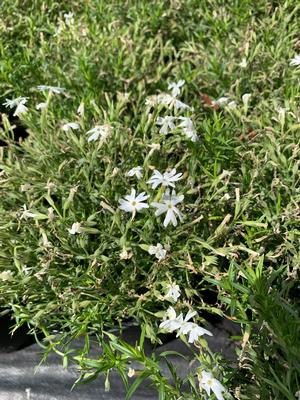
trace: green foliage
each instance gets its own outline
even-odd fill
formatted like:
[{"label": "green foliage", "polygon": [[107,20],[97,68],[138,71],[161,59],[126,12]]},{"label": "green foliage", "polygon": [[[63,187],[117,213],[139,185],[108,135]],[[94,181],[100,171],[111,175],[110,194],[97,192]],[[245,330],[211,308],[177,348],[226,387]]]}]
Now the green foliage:
[{"label": "green foliage", "polygon": [[[263,1],[158,1],[153,2],[117,1],[4,1],[0,26],[0,70],[1,104],[8,98],[28,96],[28,112],[13,120],[2,105],[0,139],[8,145],[0,148],[0,307],[13,311],[17,326],[28,324],[34,334],[43,331],[45,356],[51,351],[59,352],[66,366],[72,358],[82,370],[81,382],[87,382],[104,373],[109,388],[109,371],[118,370],[130,397],[145,380],[156,388],[160,399],[204,399],[198,378],[202,369],[211,370],[229,391],[223,397],[243,399],[293,399],[300,389],[299,244],[300,201],[299,182],[299,68],[288,65],[299,49],[299,5],[291,0],[283,2]],[[219,355],[211,352],[202,338],[193,357],[202,366],[187,372],[186,378],[180,378],[165,353],[146,355],[143,346],[145,335],[155,345],[161,343],[159,324],[171,302],[165,298],[166,288],[172,282],[180,286],[181,296],[176,305],[176,311],[186,313],[190,308],[198,312],[197,322],[204,324],[204,315],[213,314],[233,320],[242,328],[242,340],[236,344],[237,357],[234,369]],[[163,227],[163,217],[155,217],[152,207],[132,217],[118,209],[119,201],[133,187],[150,195],[149,203],[160,199],[163,190],[153,190],[146,183],[155,168],[162,172],[174,167],[184,175],[176,185],[176,193],[185,195],[181,208],[185,218],[176,226]],[[160,105],[151,108],[144,103],[154,95],[168,91],[168,83],[185,79],[180,99],[194,109],[175,113]],[[160,134],[157,117],[175,114],[193,118],[199,141],[193,142],[176,129],[169,135]],[[111,329],[125,326],[130,321],[142,326],[141,342],[133,346],[112,335]],[[88,142],[86,133],[96,125],[108,125],[112,129],[107,139]],[[95,334],[102,351],[98,361],[88,357],[89,341]],[[149,246],[162,243],[167,250],[167,257],[160,261],[148,252]],[[236,108],[211,106],[210,100],[226,96],[237,103]],[[36,85],[64,86],[63,94],[37,91]],[[14,124],[25,126],[28,136],[16,144]],[[125,175],[134,166],[143,166],[143,176],[141,180]],[[134,361],[140,367],[133,383],[127,378],[128,369]],[[86,341],[85,349],[72,349],[72,340],[83,335]],[[69,121],[78,122],[80,129],[64,131],[61,126]],[[68,230],[79,221],[81,232],[72,236]],[[162,359],[169,368],[172,380],[166,377],[161,367]],[[72,11],[74,20],[68,24],[64,14]],[[241,98],[246,92],[252,94],[247,105]],[[34,107],[42,101],[48,106],[40,111]],[[84,104],[84,113],[78,114],[77,107]],[[212,302],[207,293],[218,299]]]}]

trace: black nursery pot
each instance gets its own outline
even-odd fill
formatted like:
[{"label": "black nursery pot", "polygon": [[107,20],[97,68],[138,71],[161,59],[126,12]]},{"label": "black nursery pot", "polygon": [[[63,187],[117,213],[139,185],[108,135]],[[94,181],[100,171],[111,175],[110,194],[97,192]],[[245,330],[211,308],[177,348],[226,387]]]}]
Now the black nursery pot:
[{"label": "black nursery pot", "polygon": [[30,336],[28,326],[24,325],[20,328],[16,330],[11,334],[14,325],[14,321],[9,313],[4,315],[0,317],[0,352],[10,352],[14,351],[19,350],[30,345],[30,344],[35,343],[35,339],[33,335]]}]

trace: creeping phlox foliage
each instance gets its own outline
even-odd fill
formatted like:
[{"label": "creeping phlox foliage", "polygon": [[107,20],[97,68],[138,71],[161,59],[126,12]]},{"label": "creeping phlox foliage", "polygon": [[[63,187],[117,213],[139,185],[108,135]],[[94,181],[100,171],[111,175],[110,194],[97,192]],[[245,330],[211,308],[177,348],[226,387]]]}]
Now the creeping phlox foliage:
[{"label": "creeping phlox foliage", "polygon": [[[176,192],[176,186],[179,182],[184,187],[183,180],[187,178],[182,172],[178,172],[174,166],[162,172],[151,165],[152,172],[150,176],[145,166],[132,166],[132,168],[119,173],[132,180],[136,179],[138,186],[146,189],[140,193],[137,188],[131,188],[130,193],[118,199],[118,209],[122,212],[131,214],[131,220],[127,222],[126,232],[139,214],[144,214],[144,224],[147,225],[147,217],[151,222],[163,215],[162,225],[166,230],[170,225],[177,228],[178,220],[183,223],[184,217],[179,208],[183,207],[184,195]],[[177,316],[174,307],[182,295],[182,290],[167,272],[168,281],[156,282],[160,287],[160,293],[156,290],[158,298],[167,304],[171,302],[173,305],[165,311],[159,311],[163,319],[159,324],[157,333],[174,333],[185,341],[185,335],[187,335],[189,344],[200,344],[200,338],[204,335],[213,336],[210,331],[190,320],[198,314],[190,309],[184,318],[182,312]],[[64,216],[70,207],[75,207],[78,202],[78,190],[80,185],[72,186],[63,205],[62,216],[52,199],[52,194],[56,188],[56,184],[48,180],[44,187],[48,193],[46,199],[51,205],[45,214],[31,203],[23,205],[17,216],[20,224],[25,224],[25,221],[35,220],[38,228],[40,224],[38,221],[47,220],[51,224]],[[59,126],[66,135],[73,135],[76,131],[79,136],[83,134],[88,145],[93,147],[93,142],[97,142],[98,149],[103,147],[114,136],[114,127],[110,124],[96,125],[84,134],[81,120],[71,122],[64,122]],[[159,130],[160,135],[176,134],[183,135],[193,142],[198,141],[198,136],[191,118],[180,115],[176,117],[167,116],[163,117],[157,116],[156,124],[162,126]],[[177,99],[185,82],[181,80],[177,83],[172,83],[167,87],[171,90],[171,94],[164,94],[156,96],[156,101],[150,106],[159,109],[161,105],[169,110],[173,109],[176,113],[193,109]],[[144,244],[140,246],[148,252],[148,257],[153,257],[161,264],[165,263],[167,258],[172,256],[172,250],[169,244]],[[84,221],[75,221],[65,229],[69,236],[78,237],[81,244],[80,237],[99,232],[96,228],[92,228]],[[46,102],[40,103],[36,106],[37,110],[43,113],[49,108],[52,95],[66,94],[66,90],[55,86],[40,85],[36,89],[48,92]],[[16,107],[15,115],[25,114],[30,111],[25,105],[27,98],[22,97],[12,100],[6,100],[4,105],[11,108]],[[219,400],[223,398],[221,391],[222,386],[214,377],[211,385],[202,379],[199,383],[199,388],[205,389],[208,394],[211,389],[217,395]],[[41,227],[42,245],[48,254],[54,250],[53,238],[49,240],[49,235]],[[128,252],[124,241],[123,249],[120,255],[120,260],[129,260],[133,257],[133,253]],[[13,272],[4,270],[1,275],[2,281],[8,281],[13,279]],[[110,205],[104,201],[100,204],[114,216],[117,215],[117,211]],[[21,192],[26,193],[32,189],[29,183],[21,184]],[[85,110],[82,102],[76,111],[81,118]],[[30,269],[25,265],[21,272],[26,276],[30,276]],[[206,342],[202,340],[203,352],[209,351]],[[157,148],[151,144],[151,151]],[[35,274],[40,280],[42,275]],[[153,332],[149,331],[154,339]],[[161,223],[159,218],[157,224]],[[178,127],[174,124],[178,122]]]},{"label": "creeping phlox foliage", "polygon": [[[62,356],[64,365],[75,361],[81,373],[79,380],[86,383],[104,373],[106,391],[112,372],[120,373],[129,400],[145,380],[157,390],[159,400],[254,400],[294,400],[300,396],[299,229],[300,224],[299,161],[299,6],[292,0],[277,2],[257,0],[254,5],[249,1],[202,0],[138,2],[107,2],[99,0],[67,2],[54,0],[18,1],[1,0],[1,35],[0,197],[0,313],[12,312],[18,327],[27,323],[33,333],[44,333],[45,358],[52,349]],[[158,346],[169,340],[187,347],[188,359]],[[140,326],[140,337],[134,345],[123,340],[123,330],[133,325]],[[102,347],[96,359],[91,356],[90,343]],[[84,337],[84,347],[73,346],[72,340]],[[145,340],[154,347],[150,356],[146,351]],[[178,358],[187,368],[176,369]],[[217,328],[210,323],[218,320]]]}]

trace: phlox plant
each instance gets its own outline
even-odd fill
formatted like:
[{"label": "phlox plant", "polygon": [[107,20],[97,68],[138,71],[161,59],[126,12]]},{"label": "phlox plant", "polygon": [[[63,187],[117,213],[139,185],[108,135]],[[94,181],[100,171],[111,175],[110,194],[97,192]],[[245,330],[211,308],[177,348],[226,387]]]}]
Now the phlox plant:
[{"label": "phlox plant", "polygon": [[[272,2],[258,1],[255,7],[248,0],[237,2],[188,0],[184,2],[130,2],[124,14],[124,4],[97,1],[69,4],[52,0],[18,7],[18,2],[2,2],[7,12],[0,24],[0,33],[6,39],[0,47],[3,62],[1,66],[0,231],[0,313],[12,313],[16,328],[26,323],[44,351],[43,361],[52,350],[61,355],[63,364],[75,362],[81,373],[77,383],[87,383],[103,374],[108,391],[110,374],[117,371],[123,382],[128,400],[144,381],[155,388],[160,399],[295,399],[299,394],[300,359],[299,272],[299,111],[297,106],[299,69],[297,6],[291,0],[275,6]],[[239,330],[234,340],[234,360],[230,361],[209,346],[213,331],[210,321],[230,320]],[[172,362],[178,353],[159,350],[166,337],[181,340],[190,350],[191,358],[183,377]],[[140,327],[140,337],[134,345],[122,339],[123,330],[132,325]],[[90,343],[99,345],[99,356],[96,360],[89,355]],[[84,340],[82,349],[72,345],[77,337]],[[16,126],[24,128],[23,137],[16,138]],[[146,350],[145,341],[151,343],[151,355]]]},{"label": "phlox plant", "polygon": [[[69,122],[59,126],[55,133],[50,129],[45,114],[50,111],[54,92],[47,93],[47,108],[40,109],[40,138],[25,140],[21,150],[16,146],[12,146],[20,161],[17,168],[23,174],[13,213],[13,220],[7,219],[3,226],[5,231],[17,233],[14,245],[10,247],[10,240],[5,244],[6,251],[11,253],[17,269],[1,279],[9,285],[4,291],[13,310],[18,309],[22,317],[20,323],[28,322],[36,332],[43,331],[51,347],[61,345],[72,330],[71,336],[99,334],[124,323],[134,321],[139,323],[153,343],[160,342],[159,332],[177,333],[177,337],[189,334],[188,343],[197,343],[204,334],[212,336],[211,332],[189,320],[198,314],[190,310],[185,318],[181,314],[177,317],[173,306],[167,310],[163,322],[158,324],[168,305],[177,303],[178,309],[191,308],[194,290],[190,285],[184,261],[186,255],[181,252],[180,244],[199,220],[194,203],[199,196],[185,188],[184,181],[188,179],[188,172],[181,156],[169,157],[176,167],[160,160],[163,148],[170,140],[182,144],[181,154],[190,145],[198,145],[179,127],[168,137],[157,130],[155,122],[159,114],[165,112],[164,107],[153,111],[158,115],[152,117],[145,108],[148,118],[153,118],[153,126],[149,126],[149,134],[134,134],[113,120],[86,131],[86,123],[80,115],[74,118],[79,122]],[[219,399],[223,399],[222,392],[227,390],[212,376],[209,381],[201,385],[209,395],[211,389],[216,392]],[[175,187],[190,197],[191,204],[186,209],[189,214],[185,217],[178,207],[183,208],[184,194],[176,195]],[[30,126],[34,110],[23,110],[24,123]],[[10,175],[10,148],[8,148],[7,161],[3,166],[4,175]],[[23,300],[18,305],[10,295],[12,290],[17,291]],[[51,151],[47,153],[40,146],[48,146],[51,139]],[[41,156],[38,170],[35,166],[37,154]],[[169,102],[161,105],[170,107],[170,94],[165,94]],[[143,166],[130,168],[134,160]],[[8,200],[3,199],[3,208],[10,206]],[[72,324],[62,323],[68,315]],[[53,332],[59,332],[58,339]],[[184,172],[177,173],[180,167]],[[203,342],[204,352],[207,345]],[[131,188],[130,194],[124,195]],[[166,171],[161,173],[157,168]],[[8,99],[4,105],[10,104]],[[174,96],[172,102],[178,99]]]}]

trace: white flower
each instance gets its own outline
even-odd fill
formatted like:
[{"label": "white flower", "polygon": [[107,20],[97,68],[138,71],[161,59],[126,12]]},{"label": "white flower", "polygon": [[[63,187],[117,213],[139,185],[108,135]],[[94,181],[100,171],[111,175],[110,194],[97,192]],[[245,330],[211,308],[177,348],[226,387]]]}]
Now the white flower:
[{"label": "white flower", "polygon": [[36,87],[38,88],[37,89],[41,91],[47,91],[58,94],[62,93],[67,89],[63,88],[54,86],[44,85],[40,85]]},{"label": "white flower", "polygon": [[172,88],[172,92],[171,92],[173,97],[177,97],[180,93],[180,88],[184,85],[185,81],[183,80],[179,80],[178,83],[175,83],[173,82],[168,85],[168,89],[171,90]]},{"label": "white flower", "polygon": [[178,285],[174,283],[173,283],[169,285],[168,290],[165,296],[166,299],[176,303],[178,299],[179,298],[181,293],[180,289]]},{"label": "white flower", "polygon": [[3,105],[10,108],[11,109],[15,107],[16,107],[15,111],[13,115],[16,116],[18,116],[28,111],[28,109],[25,105],[27,101],[27,98],[25,97],[19,97],[11,100],[7,98]]},{"label": "white flower", "polygon": [[69,122],[71,123],[67,123],[63,125],[62,124],[62,129],[63,131],[67,131],[71,129],[72,130],[76,130],[80,129],[80,125],[78,123],[74,122]]},{"label": "white flower", "polygon": [[37,103],[36,108],[38,110],[42,110],[47,108],[48,104],[46,102],[42,102],[38,104]]},{"label": "white flower", "polygon": [[22,114],[27,112],[28,110],[28,108],[23,104],[19,104],[16,109],[13,115],[16,116],[20,116]]},{"label": "white flower", "polygon": [[247,62],[246,58],[243,58],[239,65],[241,68],[246,68],[247,66]]},{"label": "white flower", "polygon": [[217,399],[218,400],[224,400],[224,398],[222,394],[222,392],[226,391],[226,390],[222,384],[216,379],[213,376],[210,372],[202,371],[201,373],[202,375],[200,380],[199,381],[199,386],[205,390],[209,397],[212,390],[215,395]]},{"label": "white flower", "polygon": [[37,214],[33,213],[28,210],[26,205],[24,204],[22,207],[24,211],[23,211],[21,216],[20,219],[20,220],[24,218],[34,218],[38,215]]},{"label": "white flower", "polygon": [[171,116],[166,116],[164,117],[158,117],[157,120],[157,125],[161,125],[161,127],[159,131],[159,133],[166,134],[170,131],[174,129],[175,129],[175,125],[173,121],[175,120],[175,117]]},{"label": "white flower", "polygon": [[186,109],[192,110],[192,108],[186,104],[180,101],[175,98],[171,97],[171,99],[169,99],[169,106],[170,108],[174,107],[175,110],[188,110]]},{"label": "white flower", "polygon": [[179,119],[183,122],[180,122],[179,127],[180,127],[184,128],[182,130],[184,134],[194,142],[198,140],[198,137],[192,120],[188,117],[181,117],[177,118]]},{"label": "white flower", "polygon": [[158,244],[155,246],[149,246],[148,253],[151,255],[155,255],[155,256],[159,261],[165,258],[167,252],[160,243],[156,243]]},{"label": "white flower", "polygon": [[300,54],[297,55],[293,58],[291,60],[289,65],[292,66],[299,66],[300,64]]},{"label": "white flower", "polygon": [[18,106],[20,104],[24,104],[26,103],[28,98],[26,97],[17,97],[19,98],[11,99],[6,99],[6,101],[2,104],[5,106],[10,108],[11,109]]},{"label": "white flower", "polygon": [[160,184],[164,187],[170,186],[174,188],[175,186],[175,182],[176,182],[181,179],[182,175],[182,173],[180,173],[176,174],[176,170],[174,167],[173,169],[162,174],[157,170],[155,169],[151,177],[147,182],[147,183],[152,185],[152,189],[156,189]]},{"label": "white flower", "polygon": [[77,233],[82,233],[81,223],[77,222],[75,223],[73,223],[71,228],[68,228],[68,232],[73,235]]},{"label": "white flower", "polygon": [[87,135],[91,134],[88,139],[88,142],[95,141],[99,139],[100,136],[101,140],[105,140],[109,135],[111,131],[111,126],[107,125],[96,125],[96,126],[87,132],[86,133]]},{"label": "white flower", "polygon": [[197,341],[199,337],[205,334],[210,335],[208,336],[213,336],[212,333],[204,328],[201,327],[196,324],[193,323],[189,332],[189,343],[194,343],[194,341]]},{"label": "white flower", "polygon": [[164,321],[159,325],[159,328],[168,332],[171,333],[175,331],[181,327],[183,319],[182,314],[181,315],[177,317],[175,311],[173,307],[169,307],[164,317]]},{"label": "white flower", "polygon": [[[171,333],[177,331],[177,338],[181,335],[189,334],[189,343],[194,343],[199,337],[205,334],[212,336],[211,332],[199,326],[195,323],[189,320],[196,315],[196,312],[189,310],[184,318],[182,313],[176,317],[176,313],[173,307],[169,307],[165,315],[164,316],[163,321],[159,326],[159,328],[167,332]],[[169,297],[176,302],[180,295],[180,290],[178,286],[174,284],[172,284],[168,293],[165,297]]]},{"label": "white flower", "polygon": [[249,93],[244,93],[246,94],[242,95],[242,100],[245,107],[247,107],[250,99],[251,98],[251,94]]},{"label": "white flower", "polygon": [[136,176],[138,178],[136,179],[141,179],[143,174],[142,175],[143,168],[140,166],[136,166],[138,167],[133,167],[132,169],[128,171],[126,175],[130,177]]},{"label": "white flower", "polygon": [[66,25],[69,26],[74,23],[74,17],[73,19],[74,14],[71,12],[67,13],[63,13],[65,14],[63,15],[65,20]]},{"label": "white flower", "polygon": [[166,192],[163,197],[161,203],[156,202],[152,202],[150,206],[157,208],[155,215],[158,216],[166,212],[166,216],[163,223],[164,227],[167,227],[170,222],[172,222],[173,226],[177,226],[177,223],[176,214],[182,222],[183,217],[181,213],[177,207],[175,206],[179,203],[183,201],[184,197],[183,195],[177,196],[176,197],[176,193],[173,189],[171,196],[168,188]]},{"label": "white flower", "polygon": [[189,321],[192,317],[196,315],[196,312],[194,311],[189,310],[187,314],[183,320],[183,314],[180,314],[178,318],[181,322],[181,325],[177,333],[177,337],[178,337],[183,334],[188,334],[194,326],[198,326],[192,322],[189,322]]},{"label": "white flower", "polygon": [[[177,330],[177,337],[183,334],[189,334],[189,342],[193,344],[195,340],[197,340],[199,336],[206,334],[212,336],[212,333],[205,329],[190,321],[190,319],[196,315],[196,312],[189,310],[184,318],[182,313],[178,316],[176,316],[176,313],[173,307],[169,307],[164,317],[163,322],[158,327],[163,330],[171,333]],[[180,290],[176,292],[176,301],[180,294]]]},{"label": "white flower", "polygon": [[136,196],[136,192],[135,189],[131,189],[131,191],[130,195],[126,195],[124,198],[119,200],[120,205],[119,208],[120,209],[126,212],[130,212],[134,214],[139,211],[145,208],[149,208],[149,206],[147,203],[143,203],[143,201],[147,200],[149,197],[149,195],[145,195],[145,191],[141,193]]},{"label": "white flower", "polygon": [[219,99],[215,100],[212,101],[212,104],[213,106],[218,105],[220,106],[228,103],[231,100],[227,97],[220,97]]},{"label": "white flower", "polygon": [[[212,333],[205,329],[199,326],[193,322],[190,322],[190,319],[196,315],[196,312],[189,310],[185,317],[181,314],[177,316],[175,311],[173,307],[169,307],[164,317],[163,322],[159,326],[159,328],[167,332],[171,333],[177,331],[177,336],[189,334],[189,343],[194,343],[195,340],[198,340],[198,337],[204,335],[204,334],[212,336]],[[173,291],[175,291],[174,300],[177,301],[177,299],[180,295],[180,290],[177,290],[177,285],[173,285]]]},{"label": "white flower", "polygon": [[178,110],[183,109],[181,110],[187,109],[191,109],[191,107],[180,101],[175,97],[172,96],[168,94],[162,94],[160,98],[159,96],[158,103],[166,106],[170,109],[175,108],[173,109]]}]

